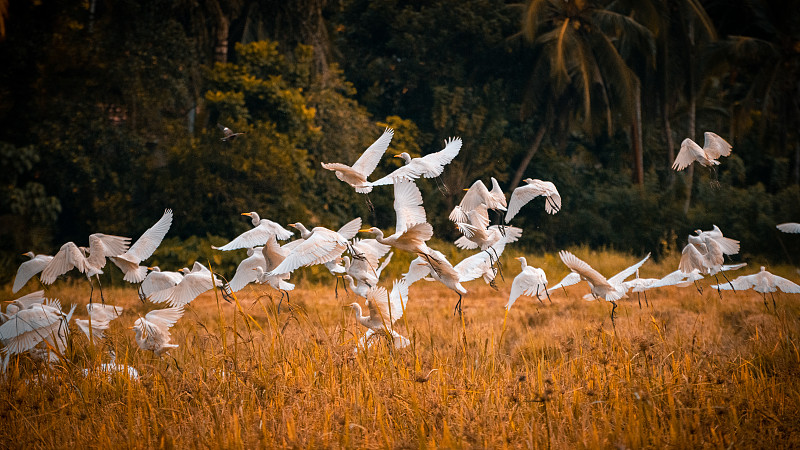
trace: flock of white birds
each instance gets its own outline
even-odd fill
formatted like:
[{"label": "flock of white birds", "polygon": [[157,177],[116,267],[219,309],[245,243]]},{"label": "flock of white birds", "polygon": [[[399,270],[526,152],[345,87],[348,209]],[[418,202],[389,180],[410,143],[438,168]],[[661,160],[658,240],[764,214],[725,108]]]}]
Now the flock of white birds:
[{"label": "flock of white birds", "polygon": [[[99,277],[109,259],[123,272],[125,281],[137,284],[141,300],[166,305],[137,319],[132,326],[138,346],[159,356],[178,345],[171,342],[170,328],[181,319],[185,306],[203,293],[217,287],[227,300],[250,283],[266,284],[279,291],[288,304],[292,273],[302,267],[323,264],[339,280],[340,276],[352,292],[366,300],[366,312],[357,301],[349,305],[355,312],[357,321],[367,329],[354,350],[370,346],[374,337],[385,336],[399,349],[410,343],[393,325],[405,314],[410,286],[419,280],[438,281],[459,295],[454,313],[461,314],[462,295],[468,293],[463,284],[481,278],[494,288],[504,247],[518,240],[524,230],[508,224],[528,202],[543,196],[545,212],[556,215],[561,208],[561,197],[553,183],[529,178],[513,191],[508,202],[497,181],[491,177],[491,190],[480,180],[474,182],[448,217],[462,235],[455,243],[456,247],[477,251],[454,265],[444,255],[426,244],[435,234],[428,220],[416,179],[440,177],[445,167],[460,153],[461,138],[448,139],[443,149],[416,159],[405,153],[395,155],[406,161],[403,166],[374,182],[367,181],[391,143],[393,130],[388,128],[351,166],[341,163],[321,164],[360,193],[370,193],[375,186],[393,185],[396,222],[393,234],[387,235],[377,227],[362,229],[362,218],[356,218],[335,231],[321,226],[308,229],[301,223],[288,224],[299,232],[301,237],[282,245],[278,243],[294,236],[293,232],[253,212],[242,214],[250,217],[254,227],[215,250],[249,249],[228,283],[200,263],[172,272],[142,265],[155,251],[171,226],[173,215],[170,209],[131,246],[131,238],[96,233],[89,236],[89,248],[68,241],[54,256],[27,253],[30,259],[19,266],[12,290],[18,293],[36,274],[43,285],[53,284],[59,277],[75,269],[86,276],[91,287],[87,319],[74,319],[76,326],[93,342],[102,340],[110,322],[121,315],[122,307],[105,304]],[[696,236],[689,237],[677,270],[661,278],[639,278],[639,269],[649,257],[608,278],[568,251],[558,254],[571,273],[550,288],[545,272],[520,257],[521,271],[513,280],[506,306],[506,313],[521,296],[549,298],[552,291],[584,281],[591,287],[584,299],[603,299],[612,303],[611,318],[613,323],[616,301],[626,297],[628,292],[646,294],[646,290],[667,286],[690,286],[705,276],[723,275],[725,282],[711,286],[719,291],[752,289],[764,295],[777,291],[800,294],[800,285],[765,271],[729,280],[724,272],[741,268],[746,264],[724,265],[724,256],[739,253],[739,242],[724,236],[718,226],[709,231],[696,230]],[[65,313],[58,299],[51,299],[41,290],[10,301],[4,312],[0,312],[0,337],[4,371],[12,356],[27,352],[34,358],[54,363],[63,357],[75,304]],[[719,165],[718,157],[730,155],[731,145],[714,133],[706,132],[704,148],[686,138],[672,168],[681,170],[696,161],[705,166]],[[392,258],[392,248],[417,255],[401,279],[392,281],[391,292],[381,285],[381,274]],[[100,368],[106,371],[126,371],[135,378],[136,369],[115,364],[113,360]],[[777,228],[788,233],[800,233],[800,223],[778,224]],[[92,302],[95,279],[100,290],[101,303]],[[227,141],[241,135],[221,126]],[[490,209],[498,214],[498,224],[491,225]],[[372,238],[356,238],[359,232],[372,234]]]}]

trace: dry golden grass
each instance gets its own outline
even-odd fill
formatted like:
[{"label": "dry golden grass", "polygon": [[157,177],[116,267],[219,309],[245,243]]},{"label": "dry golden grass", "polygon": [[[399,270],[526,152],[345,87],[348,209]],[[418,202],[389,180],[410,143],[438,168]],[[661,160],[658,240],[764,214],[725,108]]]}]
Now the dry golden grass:
[{"label": "dry golden grass", "polygon": [[[615,328],[609,319],[610,303],[582,301],[586,283],[553,294],[553,305],[522,297],[508,314],[505,333],[500,341],[508,291],[520,265],[505,255],[504,278],[497,293],[480,281],[468,283],[463,322],[452,315],[457,295],[437,284],[422,281],[411,287],[409,306],[398,330],[412,340],[412,346],[396,351],[381,341],[366,352],[353,355],[355,340],[364,331],[342,305],[355,301],[340,289],[340,299],[334,299],[332,285],[306,285],[292,292],[293,317],[284,309],[279,315],[266,287],[249,287],[237,295],[243,312],[207,293],[192,303],[172,334],[180,346],[162,359],[137,349],[129,325],[154,305],[140,303],[133,288],[108,290],[105,298],[127,308],[108,333],[108,345],[116,350],[117,360],[138,367],[142,379],[135,383],[122,376],[82,375],[82,369],[107,361],[107,355],[74,331],[66,360],[52,369],[21,358],[0,382],[0,440],[4,447],[222,447],[226,448],[319,447],[395,448],[522,447],[555,448],[596,447],[800,447],[800,369],[798,297],[776,294],[777,311],[767,310],[759,294],[724,292],[671,288],[648,292],[649,307],[639,308],[635,297],[621,301]],[[635,257],[579,249],[575,251],[607,276],[636,261]],[[89,288],[85,282],[58,285],[50,291],[66,304],[79,301],[82,314]],[[555,254],[529,257],[529,263],[544,268],[553,283],[567,272]],[[677,257],[643,267],[642,277],[664,275],[677,266]],[[758,271],[753,264],[734,275]],[[788,276],[790,268],[772,268],[777,273]]]}]

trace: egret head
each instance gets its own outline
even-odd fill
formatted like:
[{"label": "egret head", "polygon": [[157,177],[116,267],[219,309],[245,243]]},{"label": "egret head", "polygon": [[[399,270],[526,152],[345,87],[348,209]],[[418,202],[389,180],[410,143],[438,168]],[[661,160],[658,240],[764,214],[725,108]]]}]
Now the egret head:
[{"label": "egret head", "polygon": [[397,155],[395,155],[393,156],[397,158],[401,158],[406,162],[404,163],[409,164],[410,163],[412,158],[410,156],[407,152],[403,152]]},{"label": "egret head", "polygon": [[30,251],[22,254],[23,256],[27,256],[32,259],[32,258],[36,257],[35,256],[34,252]]},{"label": "egret head", "polygon": [[523,180],[525,182],[529,184],[535,183],[533,182],[535,181],[531,178],[527,178]]},{"label": "egret head", "polygon": [[375,234],[382,233],[381,230],[376,227],[369,227],[371,228],[363,229],[359,230],[359,232],[367,232]]}]

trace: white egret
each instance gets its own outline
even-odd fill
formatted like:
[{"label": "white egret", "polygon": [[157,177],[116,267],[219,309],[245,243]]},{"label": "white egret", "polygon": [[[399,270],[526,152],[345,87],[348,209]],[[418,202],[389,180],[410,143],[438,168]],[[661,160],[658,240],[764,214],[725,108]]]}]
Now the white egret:
[{"label": "white egret", "polygon": [[[199,262],[195,262],[191,271],[187,273],[185,269],[180,270],[184,272],[184,276],[178,284],[172,287],[152,293],[149,298],[152,303],[167,303],[173,307],[183,306],[191,302],[197,297],[203,293],[214,288],[215,285],[221,288],[225,286],[222,280],[214,276],[212,283],[212,272]],[[228,295],[225,289],[221,289],[222,294],[225,299],[230,302],[227,297]]]},{"label": "white egret", "polygon": [[[43,340],[47,340],[52,347],[62,353],[66,346],[66,338],[68,334],[68,323],[76,307],[74,303],[68,313],[63,313],[59,300],[53,300],[21,310],[9,318],[0,328],[0,340],[5,346],[3,350],[5,357],[3,363],[3,371],[8,366],[8,362],[11,356],[31,350]],[[58,356],[47,351],[42,353],[37,353],[36,356],[46,356],[48,361],[56,361]]]},{"label": "white egret", "polygon": [[178,284],[183,279],[184,273],[189,271],[189,269],[185,268],[178,272],[168,271],[161,271],[158,266],[156,266],[147,268],[148,273],[140,286],[140,297],[143,301],[154,293],[163,290],[170,288]]},{"label": "white egret", "polygon": [[528,178],[524,180],[528,185],[520,186],[513,190],[508,205],[508,209],[505,216],[505,222],[508,223],[513,219],[523,206],[538,196],[545,196],[545,211],[550,214],[556,214],[561,208],[561,197],[555,186],[552,182]]},{"label": "white egret", "polygon": [[170,343],[171,336],[169,329],[183,316],[184,312],[183,306],[178,306],[169,308],[154,310],[147,313],[144,318],[140,318],[136,320],[132,328],[135,332],[135,340],[141,349],[152,351],[159,356],[170,349],[179,347],[178,345]]},{"label": "white egret", "polygon": [[355,294],[366,299],[371,287],[368,284],[359,282],[357,285],[352,275],[346,274],[342,277],[346,286],[349,286],[350,290]]},{"label": "white egret", "polygon": [[267,264],[263,252],[263,247],[255,247],[247,250],[247,257],[238,264],[235,274],[227,284],[232,292],[238,292],[250,283],[257,281],[258,277],[257,268],[261,268],[263,273],[266,269]]},{"label": "white egret", "polygon": [[302,223],[289,224],[299,230],[304,241],[293,247],[289,253],[269,274],[273,275],[290,273],[300,267],[326,263],[340,257],[348,247],[348,240],[356,235],[361,225],[361,218],[359,217],[347,223],[336,232],[323,227],[315,227],[309,232]]},{"label": "white egret", "polygon": [[223,132],[223,138],[220,140],[226,142],[235,140],[239,136],[245,134],[244,132],[234,132],[229,128],[218,123],[217,125],[219,129]]},{"label": "white egret", "polygon": [[740,276],[726,284],[712,286],[712,288],[720,289],[724,290],[735,289],[743,290],[752,289],[762,294],[764,301],[765,307],[767,306],[766,299],[766,293],[771,293],[774,308],[776,308],[775,300],[773,293],[779,290],[785,293],[800,293],[800,285],[797,284],[787,279],[773,274],[767,271],[764,266],[760,266],[760,272],[755,274]]},{"label": "white egret", "polygon": [[321,163],[322,167],[335,172],[336,177],[352,186],[356,192],[365,194],[372,191],[373,185],[367,179],[377,166],[381,158],[387,149],[393,137],[394,130],[390,128],[386,128],[384,132],[358,159],[351,167],[340,163]]},{"label": "white egret", "polygon": [[290,277],[290,273],[272,274],[272,271],[283,261],[293,248],[305,241],[302,238],[288,243],[282,246],[277,243],[276,236],[272,235],[263,248],[262,252],[267,266],[262,270],[256,267],[257,277],[257,282],[261,284],[267,284],[281,293],[281,299],[279,303],[279,308],[285,294],[288,302],[289,298],[288,291],[294,290],[294,285],[287,281]]},{"label": "white egret", "polygon": [[458,154],[462,146],[462,142],[461,138],[451,138],[445,142],[445,148],[437,152],[433,153],[417,158],[412,158],[408,153],[404,152],[394,156],[404,159],[405,165],[395,170],[389,174],[372,183],[373,186],[386,185],[393,184],[395,178],[399,178],[410,181],[420,177],[431,178],[437,177],[441,175],[445,166],[451,162]]},{"label": "white egret", "polygon": [[112,256],[108,258],[124,272],[124,280],[131,283],[141,283],[145,278],[147,274],[147,266],[140,266],[140,263],[150,257],[158,247],[169,230],[173,217],[172,209],[166,209],[161,218],[152,226],[123,254],[116,256]]},{"label": "white egret", "polygon": [[370,288],[367,294],[367,308],[370,315],[364,316],[360,304],[356,302],[349,305],[356,313],[356,319],[363,326],[368,328],[367,333],[359,342],[357,347],[366,348],[371,337],[375,335],[382,335],[392,340],[395,348],[403,348],[410,344],[410,341],[395,330],[394,323],[401,318],[408,301],[408,287],[403,280],[395,280],[391,294],[387,294],[386,288],[379,286]]},{"label": "white egret", "polygon": [[512,235],[508,234],[503,238],[485,250],[465,258],[455,265],[454,269],[459,275],[459,281],[462,283],[474,280],[482,277],[492,288],[497,289],[494,281],[499,271],[497,263],[501,254],[503,253],[506,243],[515,241],[516,239],[510,240]]},{"label": "white egret", "polygon": [[712,132],[704,132],[704,147],[702,148],[690,138],[687,138],[682,142],[680,150],[672,166],[672,168],[678,171],[683,170],[695,161],[699,162],[703,166],[712,166],[719,165],[718,158],[722,156],[729,156],[732,148],[723,138]]},{"label": "white egret", "polygon": [[540,291],[544,291],[550,301],[547,289],[547,280],[545,272],[542,269],[527,265],[527,260],[523,257],[514,258],[521,262],[522,271],[514,278],[510,292],[508,301],[505,308],[509,310],[518,298],[523,295],[531,297],[535,295],[537,299],[541,302]]},{"label": "white egret", "polygon": [[[104,363],[97,367],[96,371],[107,374],[110,380],[115,373],[122,373],[132,380],[137,381],[139,380],[139,371],[133,367],[123,364],[118,364],[115,362],[116,354],[113,350],[109,350],[110,360],[108,363]],[[88,377],[92,370],[88,369],[83,369],[84,376]]]},{"label": "white egret", "polygon": [[[713,275],[717,281],[717,285],[720,285],[716,275],[720,272],[727,281],[730,282],[722,269],[723,268],[725,249],[729,252],[738,252],[739,248],[738,241],[723,237],[715,225],[713,232],[699,232],[699,236],[689,236],[688,243],[682,251],[682,256],[679,265],[679,270],[685,273],[689,273],[697,269],[702,275]],[[718,293],[721,298],[721,290],[718,288]]]},{"label": "white egret", "polygon": [[247,212],[240,215],[251,217],[251,221],[254,226],[254,228],[243,233],[238,236],[230,242],[220,247],[211,246],[213,249],[227,251],[244,248],[250,248],[265,245],[271,235],[275,235],[277,239],[282,240],[289,239],[294,233],[284,228],[279,224],[268,219],[263,219],[255,212]]},{"label": "white egret", "polygon": [[41,254],[37,255],[32,252],[28,252],[22,255],[30,257],[30,259],[22,263],[19,267],[16,274],[12,289],[13,294],[17,292],[25,286],[30,279],[41,272],[53,258],[53,256]]},{"label": "white egret", "polygon": [[481,180],[476,180],[470,188],[465,189],[466,193],[459,204],[452,211],[449,216],[450,220],[457,223],[462,222],[468,222],[467,212],[471,211],[484,204],[487,209],[505,211],[507,204],[505,196],[496,179],[491,176],[492,190],[490,191]]},{"label": "white egret", "polygon": [[110,325],[110,321],[118,317],[122,314],[123,308],[118,306],[91,304],[86,305],[88,313],[91,319],[75,319],[74,322],[79,328],[90,340],[94,339],[104,339],[104,331],[108,329]]},{"label": "white egret", "polygon": [[16,299],[9,302],[9,304],[6,308],[6,315],[9,316],[16,313],[21,310],[28,309],[34,306],[39,305],[45,302],[44,290],[39,290]]},{"label": "white egret", "polygon": [[464,235],[455,241],[455,245],[462,249],[471,249],[478,248],[485,250],[502,240],[508,243],[516,242],[522,234],[522,229],[517,227],[496,225],[489,225],[489,221],[488,212],[485,205],[480,205],[474,209],[465,213],[466,222],[457,222],[456,227]]},{"label": "white egret", "polygon": [[[393,253],[389,252],[391,246],[379,243],[376,239],[363,239],[353,238],[351,249],[353,253],[352,259],[344,255],[344,264],[347,274],[351,275],[359,284],[363,283],[371,287],[377,285],[382,271],[388,264],[391,260]],[[386,258],[381,263],[380,260],[386,254]]]},{"label": "white egret", "polygon": [[696,236],[689,236],[688,241],[691,243],[701,243],[709,238],[714,240],[719,246],[723,254],[728,255],[733,255],[738,253],[740,249],[740,241],[725,237],[724,237],[720,229],[714,224],[712,230],[707,231],[703,231],[699,229],[695,230]]},{"label": "white egret", "polygon": [[376,227],[358,231],[374,233],[376,242],[394,247],[398,249],[422,255],[426,254],[431,250],[426,243],[433,235],[433,228],[427,221],[421,193],[413,181],[396,178],[394,185],[394,207],[396,215],[396,221],[395,234],[385,237],[381,230]]},{"label": "white egret", "polygon": [[418,280],[428,276],[441,283],[458,294],[459,298],[454,309],[454,313],[462,314],[462,296],[468,292],[461,283],[461,276],[443,254],[437,250],[429,249],[428,253],[421,256],[412,261],[406,274],[403,274],[403,279],[409,287]]},{"label": "white egret", "polygon": [[613,324],[615,310],[617,306],[616,301],[624,297],[627,291],[627,287],[622,283],[629,277],[635,273],[650,257],[649,253],[641,260],[637,263],[621,271],[612,277],[607,279],[587,263],[577,257],[568,251],[562,250],[559,255],[565,265],[573,271],[579,274],[582,280],[586,281],[590,285],[591,293],[594,298],[600,297],[607,301],[611,302],[613,306],[611,314]]},{"label": "white egret", "polygon": [[104,301],[99,275],[103,273],[102,268],[105,267],[107,257],[118,256],[126,252],[129,247],[130,238],[95,233],[89,236],[90,246],[88,250],[89,256],[84,255],[85,248],[79,247],[72,242],[65,243],[58,252],[42,271],[40,278],[44,284],[52,284],[61,275],[75,268],[86,275],[91,287],[90,298],[91,303],[93,291],[92,276],[96,277],[100,288],[101,298]]},{"label": "white egret", "polygon": [[790,223],[785,223],[779,224],[775,227],[781,231],[785,233],[800,233],[800,223],[788,222]]}]

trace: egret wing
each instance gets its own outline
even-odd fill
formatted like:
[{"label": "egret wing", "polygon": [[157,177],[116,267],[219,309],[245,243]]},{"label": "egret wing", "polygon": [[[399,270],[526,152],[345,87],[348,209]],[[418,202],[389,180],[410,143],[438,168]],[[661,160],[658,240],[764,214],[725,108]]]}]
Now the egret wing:
[{"label": "egret wing", "polygon": [[158,247],[169,230],[172,224],[173,214],[171,209],[166,209],[161,218],[152,226],[131,246],[127,253],[139,262],[143,261],[150,257]]},{"label": "egret wing", "polygon": [[780,231],[787,233],[800,233],[800,223],[783,223],[776,226]]},{"label": "egret wing", "polygon": [[358,159],[353,165],[352,168],[361,174],[366,178],[374,171],[383,155],[388,148],[393,137],[394,130],[390,128],[386,128],[383,134],[371,145],[367,149]]},{"label": "egret wing", "polygon": [[413,225],[426,222],[426,215],[420,190],[413,181],[406,180],[397,178],[394,184],[394,207],[396,214],[396,233],[402,233]]},{"label": "egret wing", "polygon": [[256,247],[251,255],[240,262],[233,277],[228,284],[232,292],[237,292],[242,289],[248,284],[256,281],[258,275],[256,268],[260,267],[266,270],[267,263],[262,252],[262,248]]},{"label": "egret wing", "polygon": [[53,258],[53,256],[45,255],[37,255],[31,260],[23,262],[19,267],[15,277],[14,283],[12,288],[12,292],[15,293],[22,289],[32,277],[41,272]]},{"label": "egret wing", "polygon": [[86,273],[86,258],[80,249],[72,242],[68,242],[63,245],[59,251],[47,265],[43,270],[40,277],[43,284],[51,284],[55,281],[57,277],[76,267],[82,273]]},{"label": "egret wing", "polygon": [[582,278],[590,282],[594,286],[600,286],[608,288],[612,288],[612,287],[606,278],[587,263],[578,258],[570,252],[562,250],[559,255],[564,263],[568,267],[573,271],[579,273]]},{"label": "egret wing", "polygon": [[644,258],[635,264],[627,268],[610,278],[608,281],[610,284],[615,285],[622,283],[626,279],[634,274],[650,257],[650,252]]},{"label": "egret wing", "polygon": [[704,146],[703,150],[710,159],[716,159],[722,156],[729,156],[732,148],[730,144],[718,135],[712,132],[704,132]]}]

